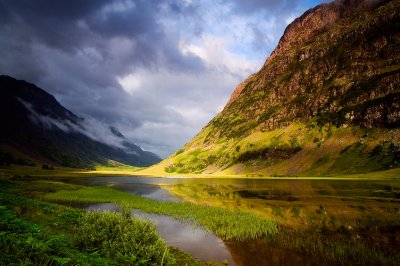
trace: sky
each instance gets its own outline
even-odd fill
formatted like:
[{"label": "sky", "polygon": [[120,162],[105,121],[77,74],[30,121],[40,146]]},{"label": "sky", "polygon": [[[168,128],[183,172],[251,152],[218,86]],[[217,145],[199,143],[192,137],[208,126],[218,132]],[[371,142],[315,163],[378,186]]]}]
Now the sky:
[{"label": "sky", "polygon": [[66,1],[42,0],[0,0],[0,73],[33,83],[55,96],[61,104],[79,116],[91,121],[90,125],[103,125],[93,130],[101,131],[109,125],[116,127],[129,139],[144,149],[151,151],[165,158],[180,148],[202,129],[224,107],[235,87],[249,75],[258,71],[277,44],[286,26],[297,17],[324,0],[178,0],[117,0],[113,1],[95,0],[70,0]]}]

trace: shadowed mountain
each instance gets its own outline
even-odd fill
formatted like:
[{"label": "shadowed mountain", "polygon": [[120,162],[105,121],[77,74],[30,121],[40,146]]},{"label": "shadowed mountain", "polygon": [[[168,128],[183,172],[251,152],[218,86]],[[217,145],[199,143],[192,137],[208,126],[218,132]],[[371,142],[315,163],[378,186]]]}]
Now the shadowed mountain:
[{"label": "shadowed mountain", "polygon": [[21,164],[32,164],[32,162],[40,162],[73,167],[91,167],[95,165],[106,165],[117,162],[137,166],[146,166],[156,163],[161,160],[158,156],[150,152],[144,151],[138,146],[130,142],[114,127],[106,127],[105,137],[98,136],[95,129],[91,129],[87,122],[60,105],[54,97],[33,84],[7,76],[0,76],[0,122],[2,126],[0,132],[0,161],[4,164],[16,163]]},{"label": "shadowed mountain", "polygon": [[238,85],[224,109],[211,121],[183,148],[157,166],[153,170],[175,173],[197,173],[275,175],[330,175],[362,173],[400,167],[400,33],[400,0],[389,1],[345,0],[321,5],[307,11],[287,27],[279,43],[260,70]]}]

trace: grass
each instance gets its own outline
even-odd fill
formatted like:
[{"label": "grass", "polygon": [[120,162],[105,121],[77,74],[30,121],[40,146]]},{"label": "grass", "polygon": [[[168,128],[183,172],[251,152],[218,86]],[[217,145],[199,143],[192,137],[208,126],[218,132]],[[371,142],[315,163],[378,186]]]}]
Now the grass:
[{"label": "grass", "polygon": [[77,190],[64,190],[51,194],[46,195],[45,199],[54,201],[77,202],[111,202],[128,208],[139,209],[145,212],[171,216],[181,220],[191,222],[197,225],[202,226],[225,240],[241,240],[241,241],[260,238],[268,238],[275,234],[278,230],[276,222],[262,218],[249,212],[239,211],[234,212],[223,208],[199,205],[189,203],[161,202],[145,198],[140,196],[132,195],[107,187],[87,187]]},{"label": "grass", "polygon": [[[398,129],[387,130],[373,129],[363,129],[356,126],[350,126],[345,128],[328,125],[322,126],[312,121],[306,123],[294,122],[286,126],[270,131],[254,130],[245,135],[235,138],[226,138],[222,136],[215,139],[208,139],[208,135],[212,132],[212,125],[209,125],[179,151],[160,163],[138,172],[142,174],[177,175],[197,174],[267,176],[334,176],[386,170],[400,167],[398,162],[400,146]],[[382,146],[385,142],[395,148],[392,152],[388,148],[376,156],[371,155],[375,147]],[[349,147],[354,148],[344,150]]]},{"label": "grass", "polygon": [[56,167],[52,170],[45,170],[38,166],[33,167],[29,166],[12,165],[10,166],[0,166],[0,178],[7,178],[13,176],[23,176],[28,175],[34,177],[45,177],[53,179],[64,180],[70,180],[73,178],[96,177],[101,176],[127,176],[140,175],[137,171],[143,168],[140,168],[131,166],[111,167],[97,167],[96,170],[88,170],[76,168],[60,167]]},{"label": "grass", "polygon": [[197,174],[191,173],[166,173],[162,165],[157,165],[137,171],[132,171],[128,169],[120,170],[111,170],[114,168],[109,168],[109,170],[85,170],[73,168],[56,167],[54,170],[44,170],[39,167],[21,166],[13,165],[6,167],[0,167],[0,178],[8,178],[12,176],[17,176],[21,177],[28,176],[28,178],[37,178],[58,181],[64,181],[69,182],[73,180],[81,180],[82,178],[93,177],[112,177],[117,176],[136,177],[153,177],[196,178],[201,178],[244,179],[280,179],[287,179],[304,180],[308,179],[323,180],[375,180],[396,179],[400,179],[400,168],[396,168],[387,170],[370,172],[371,173],[347,174],[341,174],[334,176],[319,176],[315,175],[293,176],[286,176],[282,175],[274,176],[255,173],[251,174],[234,174],[222,172],[212,173],[214,174],[206,173]]},{"label": "grass", "polygon": [[142,221],[138,219],[130,218],[130,216],[125,217],[118,213],[97,213],[85,213],[79,224],[79,227],[75,230],[81,249],[89,253],[96,252],[104,257],[114,259],[123,264],[152,265],[171,265],[176,263],[174,257],[168,252],[168,248],[157,233],[154,225],[146,221]]},{"label": "grass", "polygon": [[[137,254],[148,254],[142,251],[134,254],[125,254],[119,255],[105,250],[112,249],[121,250],[121,241],[100,248],[96,245],[109,237],[99,233],[99,241],[87,242],[88,235],[95,235],[110,224],[108,231],[111,235],[119,233],[113,232],[113,228],[129,226],[123,215],[118,217],[101,215],[83,218],[84,212],[63,206],[44,202],[36,199],[56,201],[91,202],[110,202],[120,205],[125,209],[138,209],[148,212],[171,216],[204,227],[224,239],[263,239],[276,248],[323,259],[330,263],[394,265],[399,264],[398,243],[394,240],[398,231],[394,227],[398,222],[398,204],[390,200],[399,196],[396,180],[385,180],[362,183],[371,192],[358,191],[357,182],[340,181],[331,181],[330,187],[326,187],[312,180],[303,180],[314,185],[299,186],[298,181],[286,180],[279,180],[279,186],[273,188],[254,187],[255,191],[245,192],[257,197],[274,196],[267,201],[261,198],[250,199],[242,198],[244,192],[238,193],[235,185],[214,186],[212,182],[207,186],[177,186],[175,191],[190,201],[191,196],[197,204],[187,203],[160,202],[132,195],[107,187],[86,187],[29,176],[16,176],[0,183],[1,200],[0,205],[20,223],[26,224],[20,228],[39,228],[40,235],[35,232],[26,245],[25,241],[30,235],[21,234],[16,228],[6,229],[0,226],[0,238],[6,251],[11,255],[2,259],[5,265],[22,259],[23,254],[29,254],[27,264],[57,264],[56,260],[72,264],[90,264],[102,265],[127,264],[135,258],[137,264],[160,255],[141,257]],[[173,249],[167,248],[178,265],[192,265],[198,263],[183,253]],[[321,196],[305,199],[298,195],[299,191],[306,192],[311,189]],[[31,250],[31,243],[44,248]],[[361,195],[360,201],[354,200],[355,192]],[[9,219],[1,224],[14,224]],[[151,230],[146,225],[140,231]],[[292,226],[294,222],[299,222],[299,227]],[[84,229],[84,223],[80,222],[85,220],[88,228]],[[116,235],[112,239],[125,237]],[[384,244],[386,238],[391,245]],[[0,218],[10,216],[1,214]],[[95,226],[97,221],[104,221]],[[78,236],[85,236],[80,241]],[[347,229],[350,224],[352,229]],[[343,214],[339,215],[341,209]]]},{"label": "grass", "polygon": [[97,165],[95,166],[95,170],[100,171],[128,171],[133,172],[141,170],[145,168],[146,167],[140,167],[128,165],[113,161],[110,160],[108,163],[110,165],[106,166],[102,165]]},{"label": "grass", "polygon": [[[111,264],[109,260],[102,258],[96,254],[87,254],[75,248],[70,248],[73,240],[64,233],[56,232],[50,229],[18,217],[11,210],[4,206],[3,197],[1,197],[2,201],[0,207],[0,247],[2,251],[2,255],[0,258],[0,264],[5,265],[19,264],[22,265],[60,265],[68,263],[75,264],[91,264],[104,265]],[[30,202],[24,202],[20,199],[14,199],[14,203],[22,204],[35,205]],[[52,214],[48,207],[46,210]]]},{"label": "grass", "polygon": [[186,265],[200,265],[201,263],[190,256],[174,248],[168,247],[158,235],[153,224],[137,219],[133,219],[118,213],[88,213],[81,210],[64,206],[41,201],[37,199],[27,198],[27,196],[40,197],[51,190],[76,188],[76,185],[70,185],[59,182],[51,182],[44,180],[32,180],[11,179],[7,180],[0,180],[0,265]]}]

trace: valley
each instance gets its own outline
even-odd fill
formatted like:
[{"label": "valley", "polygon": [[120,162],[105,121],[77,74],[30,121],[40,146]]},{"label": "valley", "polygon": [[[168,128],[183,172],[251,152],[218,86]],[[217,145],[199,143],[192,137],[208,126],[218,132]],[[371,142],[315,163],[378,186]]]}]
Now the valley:
[{"label": "valley", "polygon": [[[113,4],[87,1],[79,12],[66,4],[68,14],[52,17],[57,8],[45,13],[51,20],[21,28],[38,37],[15,41],[25,33],[13,34],[35,6],[0,3],[0,17],[9,23],[0,27],[16,43],[29,44],[29,54],[47,52],[20,62],[23,67],[14,68],[14,58],[0,78],[0,265],[235,265],[240,266],[285,265],[400,265],[400,0],[357,0],[313,1],[305,3],[265,1],[269,8],[280,7],[274,16],[265,9],[258,13],[252,9],[261,4],[257,1],[242,3],[228,0],[212,4],[221,14],[234,16],[227,22],[205,1],[195,5],[190,1],[161,3],[149,1],[117,1]],[[233,43],[244,43],[259,51],[272,40],[279,23],[287,25],[275,48],[259,69],[237,85],[226,104],[221,106],[217,98],[224,94],[219,90],[255,68],[254,54],[243,55]],[[52,20],[69,21],[53,39],[42,36]],[[202,7],[213,14],[212,18],[199,15],[191,19]],[[228,28],[235,28],[234,40],[224,40]],[[174,31],[182,24],[194,31],[189,34]],[[310,4],[315,5],[296,18],[292,16]],[[63,39],[64,34],[74,39],[75,33],[81,37],[70,43]],[[214,30],[220,33],[219,38],[207,36]],[[238,17],[249,19],[243,24],[238,23]],[[274,21],[281,11],[287,16]],[[26,52],[18,45],[16,54]],[[211,116],[200,128],[197,124]],[[226,29],[217,26],[230,22]],[[266,13],[274,19],[265,21]],[[57,68],[48,58],[58,62]],[[246,36],[254,36],[250,43]]]}]

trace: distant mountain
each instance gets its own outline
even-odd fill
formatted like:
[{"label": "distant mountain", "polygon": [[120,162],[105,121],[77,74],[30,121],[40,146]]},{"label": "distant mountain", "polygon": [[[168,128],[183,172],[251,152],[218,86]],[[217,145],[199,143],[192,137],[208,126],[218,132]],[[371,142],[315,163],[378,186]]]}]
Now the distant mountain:
[{"label": "distant mountain", "polygon": [[1,125],[0,136],[0,163],[5,164],[13,163],[28,164],[35,162],[42,162],[55,165],[75,167],[91,167],[98,164],[105,165],[117,162],[137,166],[147,166],[159,162],[160,157],[150,152],[144,151],[138,146],[132,143],[126,138],[114,127],[105,127],[108,142],[96,135],[96,129],[92,130],[85,120],[77,116],[59,104],[53,96],[33,84],[7,76],[0,76],[0,121]]},{"label": "distant mountain", "polygon": [[320,5],[306,12],[287,27],[277,47],[267,59],[260,71],[250,76],[236,88],[224,110],[205,126],[198,135],[172,156],[156,166],[158,170],[173,173],[203,173],[269,175],[332,175],[362,173],[400,167],[400,1],[343,0]]}]

